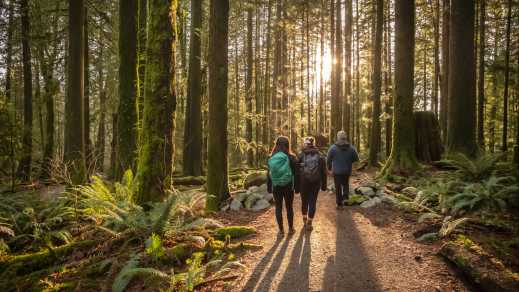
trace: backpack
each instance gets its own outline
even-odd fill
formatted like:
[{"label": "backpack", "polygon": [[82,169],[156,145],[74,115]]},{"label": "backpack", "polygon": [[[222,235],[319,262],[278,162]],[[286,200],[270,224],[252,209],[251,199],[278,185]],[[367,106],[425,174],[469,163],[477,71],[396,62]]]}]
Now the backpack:
[{"label": "backpack", "polygon": [[292,171],[290,165],[290,160],[288,156],[284,153],[280,151],[273,155],[268,161],[269,173],[273,186],[285,186],[289,184],[293,181],[293,176]]},{"label": "backpack", "polygon": [[320,156],[317,152],[312,154],[303,154],[302,176],[305,181],[314,183],[320,180],[319,164],[320,160]]}]

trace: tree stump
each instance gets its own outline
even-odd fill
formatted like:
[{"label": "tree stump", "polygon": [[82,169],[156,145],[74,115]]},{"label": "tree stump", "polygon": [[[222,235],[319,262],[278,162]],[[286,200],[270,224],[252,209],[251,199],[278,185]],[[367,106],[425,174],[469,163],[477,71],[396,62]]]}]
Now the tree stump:
[{"label": "tree stump", "polygon": [[429,111],[419,111],[414,113],[415,119],[415,140],[416,138],[415,149],[417,158],[421,161],[427,163],[440,160],[444,149],[441,139],[439,124],[435,114]]}]

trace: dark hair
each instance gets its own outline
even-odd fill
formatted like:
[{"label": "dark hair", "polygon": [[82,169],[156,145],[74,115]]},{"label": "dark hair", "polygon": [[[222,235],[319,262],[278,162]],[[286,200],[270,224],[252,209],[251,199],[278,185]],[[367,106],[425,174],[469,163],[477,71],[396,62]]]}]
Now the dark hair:
[{"label": "dark hair", "polygon": [[275,141],[274,147],[272,148],[271,155],[272,156],[278,152],[282,151],[283,152],[287,155],[292,155],[291,149],[290,146],[290,140],[285,136],[279,136]]}]

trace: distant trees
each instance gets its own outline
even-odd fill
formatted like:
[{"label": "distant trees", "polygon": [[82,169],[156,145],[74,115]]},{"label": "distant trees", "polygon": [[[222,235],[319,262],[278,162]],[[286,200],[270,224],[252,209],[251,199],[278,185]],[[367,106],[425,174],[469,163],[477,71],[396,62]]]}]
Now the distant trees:
[{"label": "distant trees", "polygon": [[172,187],[172,176],[174,145],[173,140],[174,121],[176,106],[176,93],[173,85],[175,81],[175,47],[176,37],[175,33],[176,19],[176,0],[148,0],[147,36],[146,51],[147,59],[145,71],[143,115],[142,126],[140,130],[140,141],[136,176],[137,184],[135,199],[138,203],[143,204],[150,201],[160,201],[166,195],[166,191]]},{"label": "distant trees", "polygon": [[229,14],[229,0],[210,0],[210,6],[209,29],[209,55],[208,59],[209,73],[208,88],[209,92],[208,150],[207,181],[207,194],[206,209],[210,211],[218,210],[219,205],[223,200],[229,196],[228,177],[227,150],[228,146],[227,135],[227,129],[228,115],[227,111],[228,59],[228,36]]},{"label": "distant trees", "polygon": [[375,37],[373,47],[373,67],[372,84],[371,97],[373,102],[372,109],[372,115],[371,130],[369,154],[369,164],[372,166],[376,166],[378,162],[378,155],[380,151],[381,139],[381,125],[380,121],[381,109],[381,73],[382,51],[382,37],[384,17],[384,5],[383,0],[376,0],[376,26]]},{"label": "distant trees", "polygon": [[187,98],[187,103],[186,107],[185,120],[183,158],[183,171],[184,175],[191,175],[198,176],[202,175],[202,119],[201,100],[202,96],[201,67],[201,46],[202,24],[202,0],[191,0],[191,21],[190,36],[189,59]]}]

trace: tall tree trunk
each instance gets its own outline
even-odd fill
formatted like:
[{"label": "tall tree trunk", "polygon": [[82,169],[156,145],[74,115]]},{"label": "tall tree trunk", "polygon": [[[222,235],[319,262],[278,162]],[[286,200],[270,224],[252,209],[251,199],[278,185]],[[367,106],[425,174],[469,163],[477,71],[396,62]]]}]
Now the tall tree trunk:
[{"label": "tall tree trunk", "polygon": [[440,63],[439,46],[440,30],[439,26],[440,20],[439,21],[440,13],[440,5],[439,0],[435,0],[434,5],[434,15],[433,19],[434,29],[434,73],[432,95],[432,109],[438,119],[438,95],[440,76]]},{"label": "tall tree trunk", "polygon": [[476,111],[475,80],[474,35],[474,25],[475,15],[474,0],[451,0],[450,35],[449,49],[450,53],[449,70],[449,88],[448,125],[447,148],[449,152],[460,152],[474,157],[477,153],[475,115]]},{"label": "tall tree trunk", "polygon": [[450,16],[450,0],[442,0],[442,22],[441,51],[442,58],[441,71],[442,71],[440,83],[441,87],[440,98],[440,125],[442,133],[442,138],[444,142],[447,140],[447,136],[448,102],[448,93],[449,71],[449,52],[450,26],[449,22]]},{"label": "tall tree trunk", "polygon": [[336,11],[335,6],[335,0],[330,0],[330,51],[332,62],[331,66],[330,79],[330,103],[331,107],[330,111],[329,130],[329,140],[331,144],[335,139],[336,131],[333,127],[334,122],[333,121],[334,117],[333,112],[334,114],[333,105],[335,105],[336,79],[335,72],[337,67],[332,60],[336,60],[336,45],[335,36],[336,30],[335,15]]},{"label": "tall tree trunk", "polygon": [[261,50],[260,36],[261,26],[261,12],[259,0],[255,0],[255,34],[254,57],[254,84],[255,106],[255,144],[254,148],[255,152],[255,166],[261,166],[262,154],[260,150],[261,140],[261,117],[263,105],[262,103],[263,101],[261,94],[261,60],[260,62]]},{"label": "tall tree trunk", "polygon": [[95,148],[96,170],[103,172],[104,168],[105,153],[106,135],[106,83],[103,79],[104,72],[103,71],[103,66],[104,62],[103,57],[103,46],[101,45],[98,50],[98,60],[97,64],[98,74],[98,82],[97,80],[99,91],[99,119],[97,135],[96,143]]},{"label": "tall tree trunk", "polygon": [[224,200],[229,197],[228,176],[227,148],[227,123],[228,119],[227,108],[228,63],[228,36],[229,14],[229,0],[210,0],[209,39],[209,58],[208,62],[209,68],[209,101],[208,146],[207,196],[206,209],[212,211],[218,210],[219,204]]},{"label": "tall tree trunk", "polygon": [[386,163],[382,172],[386,175],[396,173],[409,174],[418,167],[415,151],[415,128],[413,111],[414,101],[413,95],[414,87],[414,65],[415,35],[415,5],[414,0],[395,0],[395,90],[394,103],[393,132],[393,143],[390,157]]},{"label": "tall tree trunk", "polygon": [[480,0],[480,10],[479,33],[479,64],[478,87],[478,109],[477,122],[478,144],[481,149],[484,149],[484,123],[485,101],[485,45],[486,37],[485,39],[486,5],[486,0]]},{"label": "tall tree trunk", "polygon": [[84,113],[83,109],[84,103],[84,27],[84,0],[69,0],[69,23],[68,64],[67,90],[65,106],[65,139],[64,160],[70,166],[71,179],[74,184],[80,184],[84,182],[86,178],[85,158],[84,123]]},{"label": "tall tree trunk", "polygon": [[342,108],[343,113],[342,128],[347,134],[348,139],[352,140],[351,139],[350,123],[351,119],[351,111],[350,107],[352,98],[352,83],[351,79],[352,65],[352,31],[353,19],[352,4],[352,0],[346,0],[345,5],[345,72],[345,86],[344,91],[343,110]]},{"label": "tall tree trunk", "polygon": [[325,26],[324,17],[326,6],[324,0],[319,0],[321,1],[320,22],[320,50],[319,87],[318,113],[318,122],[317,133],[324,133],[325,129],[324,112],[324,95],[325,83],[323,75],[324,66],[324,48],[325,30]]},{"label": "tall tree trunk", "polygon": [[423,83],[423,111],[427,111],[427,46],[425,43],[423,50],[423,79],[422,77]]},{"label": "tall tree trunk", "polygon": [[9,0],[8,13],[7,35],[6,44],[6,55],[5,66],[6,70],[5,75],[5,93],[7,102],[11,102],[12,98],[11,92],[12,64],[12,45],[13,41],[14,21],[14,0]]},{"label": "tall tree trunk", "polygon": [[22,48],[23,75],[24,107],[23,121],[24,127],[23,126],[22,156],[18,170],[18,174],[22,180],[29,181],[31,176],[32,152],[32,139],[33,119],[32,98],[33,100],[32,91],[32,71],[31,60],[30,37],[30,30],[29,5],[28,0],[20,0],[21,20]]},{"label": "tall tree trunk", "polygon": [[341,1],[337,1],[335,4],[336,15],[335,32],[335,60],[336,60],[334,72],[334,85],[332,89],[331,112],[331,133],[330,138],[332,139],[336,135],[338,131],[342,129],[342,106],[343,98],[342,85],[343,55],[342,26],[342,10]]},{"label": "tall tree trunk", "polygon": [[386,99],[385,108],[385,115],[386,113],[385,122],[386,137],[385,142],[386,156],[389,157],[391,152],[392,138],[392,108],[393,102],[392,81],[391,40],[391,17],[390,0],[388,3],[386,11],[387,19],[385,22],[385,28],[386,32],[385,43],[386,58],[385,83],[386,83],[385,90]]},{"label": "tall tree trunk", "polygon": [[201,99],[202,88],[201,79],[201,56],[202,12],[202,0],[191,0],[191,23],[190,34],[188,86],[187,91],[187,103],[185,117],[184,138],[183,161],[183,171],[184,175],[189,175],[198,176],[202,175],[202,122]]},{"label": "tall tree trunk", "polygon": [[310,5],[309,0],[305,0],[305,9],[306,17],[305,21],[306,43],[306,75],[307,83],[306,87],[307,91],[306,90],[307,106],[307,133],[311,135],[313,133],[312,122],[311,123],[312,117],[312,106],[310,88],[311,81],[310,80]]},{"label": "tall tree trunk", "polygon": [[271,44],[271,37],[272,1],[274,0],[268,0],[267,16],[266,39],[265,67],[264,88],[263,94],[262,125],[262,133],[264,152],[266,153],[270,144],[271,137],[270,139],[271,114],[270,116],[271,108],[271,89],[270,66]]},{"label": "tall tree trunk", "polygon": [[[147,0],[138,0],[137,25],[137,72],[136,79],[137,77],[136,86],[136,106],[137,110],[136,115],[136,129],[140,129],[142,125],[143,108],[144,86],[145,73],[146,55],[146,32],[147,10]],[[135,130],[137,136],[136,139],[136,145],[140,145],[140,140],[139,131]]]},{"label": "tall tree trunk", "polygon": [[83,108],[84,128],[85,154],[85,161],[87,172],[91,171],[92,155],[92,143],[90,137],[90,91],[89,56],[89,47],[88,24],[88,11],[85,5],[84,20],[84,42],[83,46],[84,54],[83,53],[84,61],[84,91]]},{"label": "tall tree trunk", "polygon": [[360,46],[359,39],[360,41],[359,22],[360,15],[359,12],[359,2],[360,1],[356,0],[356,16],[355,20],[356,32],[355,30],[356,38],[355,36],[356,42],[356,79],[355,110],[355,140],[357,144],[357,149],[360,153],[361,149],[361,141],[360,124],[361,120],[360,99]]},{"label": "tall tree trunk", "polygon": [[[149,0],[148,5],[147,34],[147,59],[145,77],[144,111],[141,131],[136,180],[137,180],[136,201],[141,204],[151,201],[158,201],[164,198],[166,191],[172,187],[172,179],[174,148],[173,138],[176,103],[175,80],[175,52],[177,37],[175,33],[177,1]],[[118,125],[120,130],[121,118],[119,113]],[[136,72],[135,67],[132,72]],[[124,136],[119,133],[119,137]]]},{"label": "tall tree trunk", "polygon": [[373,63],[372,90],[373,107],[372,112],[372,124],[370,142],[369,161],[369,165],[376,166],[378,162],[378,155],[380,151],[381,127],[380,121],[381,109],[381,70],[382,54],[381,56],[382,48],[382,39],[384,16],[384,5],[383,0],[376,0],[376,27],[375,40],[373,48],[373,54],[374,58]]},{"label": "tall tree trunk", "polygon": [[[120,61],[119,70],[119,96],[117,132],[116,151],[117,155],[116,164],[116,178],[121,179],[125,171],[129,169],[134,170],[135,165],[137,134],[136,128],[137,122],[137,101],[138,87],[137,60],[138,56],[137,52],[138,14],[138,0],[126,0],[119,3],[119,11],[120,15],[119,20],[120,33],[119,40],[119,57]],[[162,21],[167,22],[165,17]],[[148,90],[145,86],[144,91]]]},{"label": "tall tree trunk", "polygon": [[511,12],[512,8],[512,0],[508,0],[507,16],[506,33],[506,38],[505,61],[505,78],[503,98],[503,116],[502,145],[501,150],[505,153],[508,149],[508,108],[509,92],[510,58],[511,26],[511,20],[512,16]]},{"label": "tall tree trunk", "polygon": [[251,5],[247,9],[247,39],[246,43],[247,55],[247,64],[246,83],[245,87],[246,95],[246,134],[247,148],[246,153],[247,165],[251,168],[254,164],[254,154],[252,146],[253,131],[252,122],[252,109],[253,93],[252,89],[253,73],[253,22],[253,9]]}]

